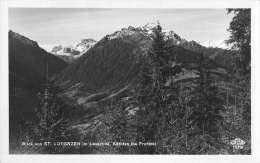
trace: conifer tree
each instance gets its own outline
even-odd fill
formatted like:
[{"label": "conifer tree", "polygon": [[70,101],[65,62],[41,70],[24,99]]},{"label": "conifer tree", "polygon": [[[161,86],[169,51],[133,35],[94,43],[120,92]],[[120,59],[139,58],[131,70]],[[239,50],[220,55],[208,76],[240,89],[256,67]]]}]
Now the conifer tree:
[{"label": "conifer tree", "polygon": [[171,84],[167,84],[170,79],[182,70],[178,65],[173,66],[175,61],[175,57],[170,52],[163,32],[161,27],[159,23],[153,30],[153,37],[152,35],[153,42],[148,54],[149,54],[148,61],[144,66],[141,75],[141,81],[136,94],[136,103],[135,107],[139,108],[136,113],[137,119],[137,123],[140,124],[137,128],[138,133],[139,137],[138,140],[148,142],[158,142],[157,147],[145,148],[141,148],[139,153],[167,153],[165,148],[167,140],[166,138],[170,136],[167,133],[169,129],[169,123],[171,119],[171,114],[175,114],[172,110],[174,107],[172,103],[176,97],[177,88]]},{"label": "conifer tree", "polygon": [[193,81],[195,88],[193,93],[194,93],[192,101],[194,106],[194,110],[191,116],[193,120],[193,124],[197,131],[194,135],[197,135],[198,140],[197,147],[197,152],[202,154],[210,150],[211,147],[219,147],[219,129],[217,125],[222,119],[220,112],[223,108],[223,101],[220,96],[218,89],[211,75],[210,71],[211,67],[209,63],[207,58],[202,55],[200,55],[199,61],[197,69],[199,77]]},{"label": "conifer tree", "polygon": [[[113,97],[111,100],[111,104],[106,106],[104,110],[104,113],[99,116],[98,118],[101,123],[101,124],[97,129],[95,132],[97,141],[100,142],[111,142],[109,143],[116,142],[127,143],[131,141],[132,135],[133,134],[131,131],[129,120],[130,116],[126,110],[125,110],[127,106],[127,102],[123,101],[124,100],[118,101],[119,102],[113,104]],[[131,149],[127,146],[121,145],[115,145],[111,144],[111,146],[101,146],[97,148],[97,152],[100,153],[108,153],[121,154],[132,153]]]},{"label": "conifer tree", "polygon": [[[66,124],[67,120],[64,117],[63,112],[61,107],[61,103],[58,99],[57,95],[57,91],[53,84],[49,79],[47,73],[47,80],[45,86],[44,92],[38,94],[39,103],[39,107],[38,108],[34,108],[37,118],[36,122],[32,123],[30,123],[31,125],[31,129],[33,133],[33,141],[38,142],[51,142],[51,143],[64,140],[65,137],[64,132],[66,128]],[[53,153],[57,152],[53,146],[43,146],[46,152],[49,153]]]},{"label": "conifer tree", "polygon": [[45,141],[55,141],[61,139],[63,135],[63,131],[65,130],[65,121],[63,117],[63,114],[59,105],[56,97],[54,92],[52,92],[52,86],[48,84],[45,89],[43,94],[38,94],[38,97],[40,101],[40,108],[35,108],[35,111],[39,120],[39,123],[35,126],[36,135],[38,138],[38,140]]},{"label": "conifer tree", "polygon": [[251,61],[251,9],[226,9],[228,10],[228,14],[233,12],[235,16],[233,18],[230,24],[228,31],[230,32],[230,36],[228,40],[226,40],[227,45],[228,44],[233,44],[234,50],[235,48],[238,52],[236,56],[234,56],[235,58],[236,65],[237,69],[241,69],[241,74],[246,75],[246,74],[250,74],[250,70],[251,66],[250,67]]},{"label": "conifer tree", "polygon": [[[227,9],[229,14],[230,13],[234,12],[234,16],[231,22],[228,30],[230,33],[230,38],[226,41],[228,45],[229,44],[233,44],[233,47],[236,49],[234,59],[236,67],[236,74],[233,79],[235,79],[233,84],[238,85],[242,90],[235,96],[241,96],[237,101],[237,105],[240,109],[241,117],[238,119],[242,118],[243,124],[245,127],[239,130],[245,131],[244,139],[247,139],[248,144],[250,144],[251,134],[250,136],[251,122],[251,9],[245,9],[241,8],[239,9]],[[250,146],[248,150],[250,153]],[[234,117],[238,117],[235,114]]]}]

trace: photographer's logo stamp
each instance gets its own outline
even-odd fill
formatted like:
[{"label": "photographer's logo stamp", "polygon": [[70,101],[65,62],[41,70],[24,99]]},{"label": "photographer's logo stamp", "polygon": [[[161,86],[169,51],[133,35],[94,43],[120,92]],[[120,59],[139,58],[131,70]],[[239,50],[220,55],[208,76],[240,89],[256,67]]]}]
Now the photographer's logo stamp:
[{"label": "photographer's logo stamp", "polygon": [[234,146],[232,147],[237,150],[242,149],[243,149],[243,145],[245,144],[245,141],[241,140],[243,139],[237,138],[233,140],[229,143]]}]

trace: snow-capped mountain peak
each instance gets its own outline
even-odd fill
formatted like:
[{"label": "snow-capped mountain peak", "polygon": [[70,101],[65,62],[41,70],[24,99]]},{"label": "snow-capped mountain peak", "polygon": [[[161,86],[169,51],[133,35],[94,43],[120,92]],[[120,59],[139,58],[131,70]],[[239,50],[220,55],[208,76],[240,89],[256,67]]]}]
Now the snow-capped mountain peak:
[{"label": "snow-capped mountain peak", "polygon": [[60,45],[58,46],[54,46],[51,52],[54,53],[62,50],[64,48]]},{"label": "snow-capped mountain peak", "polygon": [[[70,61],[78,58],[88,51],[91,48],[96,44],[96,41],[94,39],[90,38],[91,39],[82,39],[80,43],[75,46],[77,47],[74,47],[71,45],[63,47],[61,45],[57,46],[54,46],[51,52],[51,53],[60,57],[66,61]],[[64,59],[64,55],[65,56],[69,57],[69,59],[67,58]]]},{"label": "snow-capped mountain peak", "polygon": [[[158,25],[155,23],[147,23],[146,25],[139,27],[134,27],[130,26],[127,28],[123,28],[120,30],[115,32],[110,35],[107,35],[107,38],[110,40],[116,38],[121,37],[125,35],[131,35],[135,33],[136,32],[138,32],[148,37],[151,37],[153,33],[153,29]],[[172,40],[174,44],[180,44],[184,42],[188,42],[184,39],[183,39],[173,31],[172,30],[162,29],[162,32],[165,33],[165,40],[171,39]]]},{"label": "snow-capped mountain peak", "polygon": [[199,44],[205,47],[210,48],[208,47],[216,48],[227,49],[231,49],[232,45],[226,45],[225,40],[219,40],[215,41],[209,40],[211,41],[198,42]]},{"label": "snow-capped mountain peak", "polygon": [[91,39],[83,39],[82,38],[81,43],[77,44],[76,49],[82,54],[86,52],[96,44],[96,41],[94,39],[90,38]]}]

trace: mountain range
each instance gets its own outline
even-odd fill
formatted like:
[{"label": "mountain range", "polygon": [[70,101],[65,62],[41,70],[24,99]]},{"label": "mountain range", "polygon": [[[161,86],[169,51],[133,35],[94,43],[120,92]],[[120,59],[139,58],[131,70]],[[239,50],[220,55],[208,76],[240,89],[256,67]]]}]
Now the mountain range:
[{"label": "mountain range", "polygon": [[[152,41],[151,37],[152,29],[156,25],[151,23],[141,27],[137,27],[137,28],[130,26],[114,32],[105,36],[90,49],[79,58],[71,63],[71,64],[60,73],[55,76],[55,80],[65,91],[65,96],[75,100],[79,104],[86,105],[93,104],[93,102],[116,96],[125,96],[124,94],[134,88],[138,82],[137,78],[144,61],[147,59],[149,49],[151,45]],[[198,61],[199,52],[200,53],[211,59],[211,63],[215,69],[214,72],[220,74],[226,74],[233,68],[228,64],[228,60],[231,56],[231,51],[218,48],[207,48],[194,41],[187,41],[171,30],[162,30],[165,34],[165,38],[168,42],[170,50],[173,56],[176,55],[176,60],[178,63],[187,67],[192,65]],[[187,70],[185,76],[190,77],[194,74],[194,70]]]},{"label": "mountain range", "polygon": [[[98,42],[91,38],[89,39],[82,39],[80,43],[79,43],[74,47],[70,45],[63,47],[61,45],[57,46],[54,46],[50,52],[55,55],[64,60],[65,61],[70,63],[76,59],[77,59],[85,53],[97,43]],[[152,29],[157,25],[154,23],[149,23],[145,25],[144,26],[135,28],[131,26],[127,28],[123,28],[119,31],[117,31],[109,35],[107,35],[109,40],[110,39],[120,37],[125,34],[130,35],[134,31],[138,31],[142,33],[144,35],[149,37],[152,33]],[[173,31],[164,29],[162,30],[165,34],[165,39],[170,40],[176,45],[180,45],[181,46],[188,43],[189,42],[182,38]],[[226,45],[224,41],[225,40],[220,40],[216,41],[210,41],[198,42],[198,44],[204,47],[209,48],[219,48],[224,50],[228,50],[230,49],[232,45]]]}]

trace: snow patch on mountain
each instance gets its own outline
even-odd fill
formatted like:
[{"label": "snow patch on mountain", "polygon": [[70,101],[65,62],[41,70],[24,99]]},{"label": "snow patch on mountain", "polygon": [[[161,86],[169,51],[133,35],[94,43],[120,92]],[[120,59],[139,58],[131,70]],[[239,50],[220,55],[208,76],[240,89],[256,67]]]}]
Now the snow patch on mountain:
[{"label": "snow patch on mountain", "polygon": [[[122,29],[111,34],[112,35],[107,35],[108,40],[113,40],[111,39],[122,37],[126,35],[132,35],[137,32],[138,32],[148,37],[151,37],[153,34],[153,29],[158,25],[154,23],[149,23],[141,27],[134,27],[130,26],[127,28],[122,28]],[[187,42],[185,39],[183,39],[173,31],[172,30],[162,29],[162,32],[165,33],[165,40],[169,40],[169,39],[173,41],[173,43],[178,45],[182,43]]]},{"label": "snow patch on mountain", "polygon": [[210,47],[214,48],[229,49],[227,50],[231,49],[232,45],[226,45],[225,40],[219,40],[215,41],[209,40],[211,41],[198,42],[199,44],[203,46],[208,48]]},{"label": "snow patch on mountain", "polygon": [[131,26],[127,27],[129,28],[123,28],[119,31],[117,31],[111,34],[112,35],[107,35],[107,39],[110,40],[117,38],[123,37],[123,36],[127,35],[131,35],[135,33],[137,31],[134,30],[135,28]]},{"label": "snow patch on mountain", "polygon": [[81,43],[77,44],[76,48],[75,49],[80,52],[79,55],[75,56],[77,58],[84,54],[85,53],[90,49],[96,44],[96,41],[94,39],[90,38],[91,39],[83,39],[82,38]]}]

